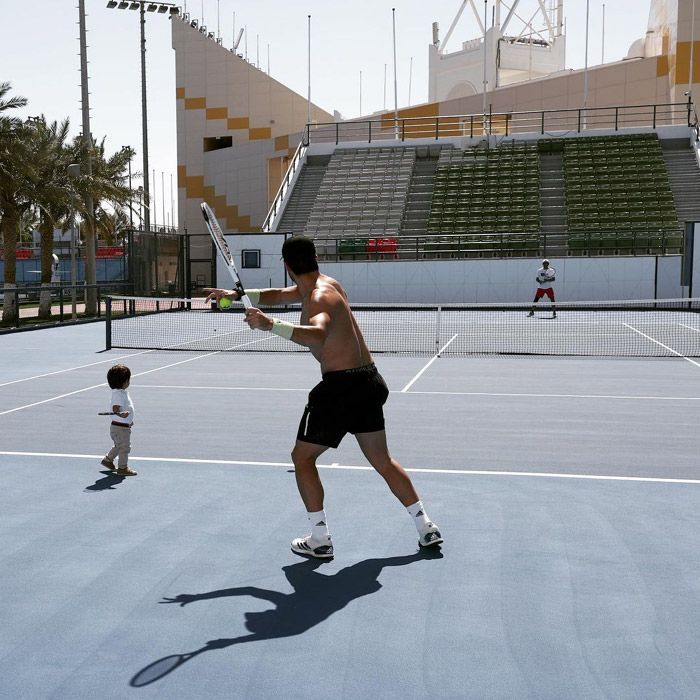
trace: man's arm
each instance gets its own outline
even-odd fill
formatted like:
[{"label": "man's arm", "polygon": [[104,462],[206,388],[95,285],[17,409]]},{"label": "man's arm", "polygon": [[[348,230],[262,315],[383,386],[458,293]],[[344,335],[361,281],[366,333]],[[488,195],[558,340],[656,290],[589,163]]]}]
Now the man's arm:
[{"label": "man's arm", "polygon": [[[261,290],[251,289],[247,289],[246,292],[254,306],[260,304],[270,306],[283,305],[301,302],[301,296],[296,285],[285,288],[273,288]],[[214,301],[218,302],[222,298],[228,298],[236,301],[240,299],[240,295],[238,291],[229,289],[219,288],[205,288],[204,291],[209,293],[204,302]]]},{"label": "man's arm", "polygon": [[309,319],[307,324],[303,325],[292,324],[267,315],[258,309],[254,308],[246,310],[245,320],[251,328],[268,331],[306,347],[317,347],[323,345],[327,337],[334,305],[338,302],[338,298],[334,298],[333,293],[315,291],[309,301]]}]

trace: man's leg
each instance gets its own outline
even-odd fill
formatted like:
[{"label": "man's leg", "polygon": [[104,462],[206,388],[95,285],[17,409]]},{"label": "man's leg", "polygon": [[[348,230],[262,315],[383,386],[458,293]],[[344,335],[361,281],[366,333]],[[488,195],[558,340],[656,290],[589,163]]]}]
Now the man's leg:
[{"label": "man's leg", "polygon": [[530,311],[529,312],[528,316],[532,317],[534,314],[535,304],[537,304],[539,300],[540,297],[537,293],[535,297],[534,296],[533,304]]},{"label": "man's leg", "polygon": [[355,436],[363,453],[373,467],[384,479],[392,492],[405,507],[412,518],[418,533],[420,546],[426,547],[442,544],[443,539],[436,525],[430,521],[420,500],[409,476],[399,463],[390,456],[386,441],[386,434],[384,430],[368,433],[357,433]]},{"label": "man's leg", "polygon": [[363,453],[372,466],[384,479],[392,492],[405,507],[417,502],[419,498],[410,478],[400,464],[389,455],[385,430],[368,433],[357,433],[355,437]]},{"label": "man's leg", "polygon": [[327,447],[297,440],[291,454],[295,469],[296,482],[301,497],[308,512],[319,511],[323,509],[324,491],[316,465],[317,458],[329,448]]},{"label": "man's leg", "polygon": [[311,535],[294,539],[291,544],[292,551],[302,555],[316,558],[327,559],[333,558],[333,549],[328,529],[327,520],[323,506],[324,498],[324,492],[316,464],[317,459],[328,447],[305,442],[297,440],[292,452],[292,458],[295,468],[295,473],[298,489],[304,503],[311,528]]}]

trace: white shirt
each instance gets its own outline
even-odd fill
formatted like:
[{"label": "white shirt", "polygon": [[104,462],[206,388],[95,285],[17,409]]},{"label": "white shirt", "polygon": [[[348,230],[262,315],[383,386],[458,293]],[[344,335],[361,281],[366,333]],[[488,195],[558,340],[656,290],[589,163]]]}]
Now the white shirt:
[{"label": "white shirt", "polygon": [[128,411],[129,415],[125,417],[119,416],[114,416],[114,420],[132,425],[134,418],[134,405],[128,393],[125,389],[113,389],[112,391],[110,411],[112,410],[112,406],[118,405],[120,412]]},{"label": "white shirt", "polygon": [[538,270],[536,279],[539,288],[544,289],[548,289],[552,288],[555,280],[556,270],[550,266],[546,269],[543,267]]}]

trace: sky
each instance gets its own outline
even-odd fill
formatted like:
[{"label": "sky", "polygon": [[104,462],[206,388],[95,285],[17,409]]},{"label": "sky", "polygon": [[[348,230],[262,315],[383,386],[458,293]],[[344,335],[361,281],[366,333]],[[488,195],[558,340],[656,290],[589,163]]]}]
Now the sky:
[{"label": "sky", "polygon": [[[428,47],[432,40],[432,23],[437,20],[443,40],[461,4],[461,0],[190,0],[179,4],[223,39],[224,46],[232,46],[234,28],[246,27],[248,59],[278,80],[305,97],[308,89],[307,44],[309,14],[311,18],[311,100],[332,114],[335,109],[347,118],[360,116],[360,95],[363,115],[393,106],[392,8],[395,7],[398,99],[401,108],[409,103],[418,104],[428,100]],[[78,0],[0,0],[4,20],[0,25],[0,82],[10,81],[14,94],[29,98],[28,107],[15,113],[22,118],[44,114],[49,121],[69,118],[73,135],[81,131],[78,19]],[[96,139],[105,138],[109,153],[128,145],[136,150],[133,171],[141,171],[141,100],[139,12],[106,8],[107,0],[85,0],[87,16],[91,130]],[[149,156],[157,223],[171,223],[171,183],[177,208],[175,94],[175,54],[172,48],[170,22],[166,15],[146,13]],[[650,0],[590,0],[588,66],[602,63],[603,8],[605,4],[605,62],[623,59],[633,41],[645,36]],[[567,33],[566,68],[585,67],[586,0],[563,0]],[[456,51],[461,42],[481,35],[471,9],[467,6],[445,50]],[[523,14],[537,6],[537,0],[521,0]],[[387,78],[386,103],[384,86],[385,66]],[[246,50],[244,38],[237,51]],[[482,10],[483,2],[476,0],[475,5]]]}]

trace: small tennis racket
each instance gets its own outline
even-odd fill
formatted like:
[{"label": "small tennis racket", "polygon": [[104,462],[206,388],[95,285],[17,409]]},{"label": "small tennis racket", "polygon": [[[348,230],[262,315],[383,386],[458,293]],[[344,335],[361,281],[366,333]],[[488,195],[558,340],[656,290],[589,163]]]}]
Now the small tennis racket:
[{"label": "small tennis racket", "polygon": [[119,415],[113,412],[98,412],[98,415],[102,416],[107,415]]},{"label": "small tennis racket", "polygon": [[244,289],[230,250],[216,218],[213,212],[206,202],[202,202],[201,208],[208,230],[216,246],[219,255],[226,266],[231,276],[234,283],[234,289],[239,293],[239,298],[242,302],[245,308],[251,308],[252,304]]}]

